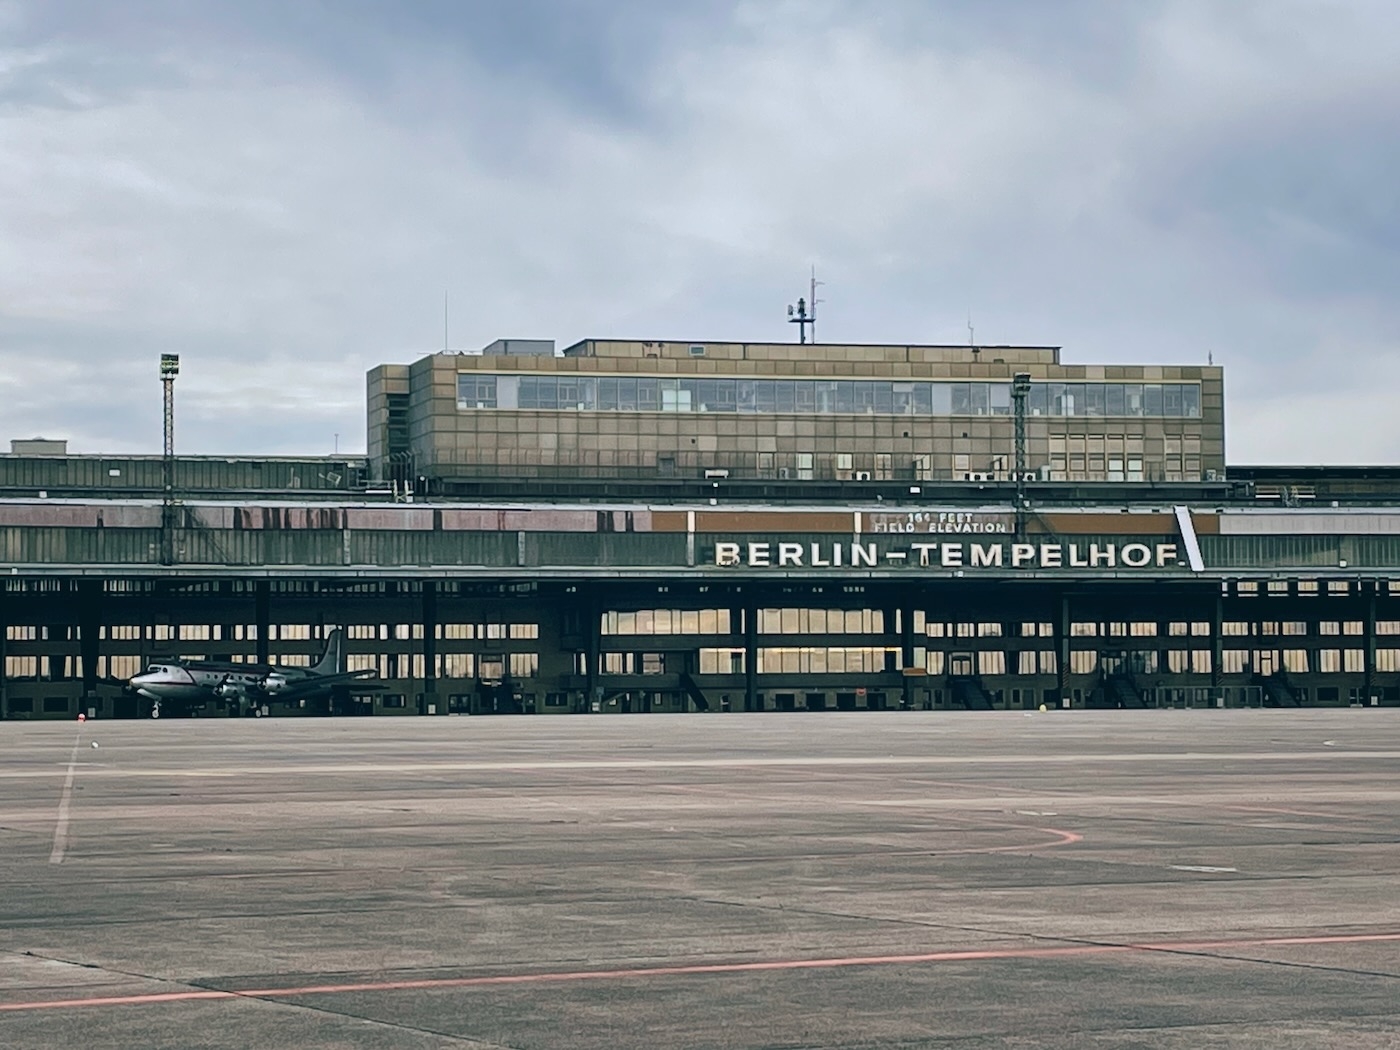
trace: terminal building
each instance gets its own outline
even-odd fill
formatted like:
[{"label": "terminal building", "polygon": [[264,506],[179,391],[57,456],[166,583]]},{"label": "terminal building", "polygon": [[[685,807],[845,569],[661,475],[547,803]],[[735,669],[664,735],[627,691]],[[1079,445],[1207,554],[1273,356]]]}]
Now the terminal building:
[{"label": "terminal building", "polygon": [[[371,369],[367,381],[368,456],[284,458],[72,455],[53,441],[18,442],[0,460],[0,718],[137,717],[150,712],[122,683],[154,660],[312,664],[332,628],[343,629],[347,669],[374,672],[376,689],[274,708],[269,714],[567,714],[1197,706],[1398,705],[1400,692],[1400,469],[1227,466],[1222,371],[1213,366],[1066,365],[1058,348],[584,341],[557,354],[549,341],[501,340],[479,354],[439,354]],[[196,713],[218,717],[233,709],[214,697]]]}]

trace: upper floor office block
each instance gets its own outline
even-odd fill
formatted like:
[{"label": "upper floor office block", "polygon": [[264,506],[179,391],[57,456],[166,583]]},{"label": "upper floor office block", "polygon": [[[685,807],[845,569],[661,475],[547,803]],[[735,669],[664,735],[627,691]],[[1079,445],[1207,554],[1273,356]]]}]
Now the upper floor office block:
[{"label": "upper floor office block", "polygon": [[410,365],[382,364],[368,374],[369,457],[380,478],[410,471],[427,478],[467,478],[498,475],[549,477],[693,477],[942,481],[1007,479],[1015,469],[1013,376],[1030,375],[1026,407],[1026,471],[1045,481],[1204,481],[1224,476],[1223,374],[1214,366],[1064,364],[1058,348],[636,342],[585,340],[554,356],[432,354]]}]

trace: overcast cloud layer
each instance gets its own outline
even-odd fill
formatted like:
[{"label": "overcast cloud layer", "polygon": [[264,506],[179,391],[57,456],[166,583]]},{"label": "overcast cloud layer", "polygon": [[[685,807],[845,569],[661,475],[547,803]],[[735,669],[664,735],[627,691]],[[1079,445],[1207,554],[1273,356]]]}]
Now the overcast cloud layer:
[{"label": "overcast cloud layer", "polygon": [[1400,462],[1400,299],[1400,62],[1400,3],[1377,1],[874,0],[821,3],[613,0],[183,2],[0,2],[0,437],[68,437],[75,451],[160,451],[158,353],[180,353],[178,445],[183,453],[321,453],[364,449],[364,370],[381,361],[408,361],[443,346],[443,295],[449,293],[451,347],[476,350],[495,338],[791,339],[784,306],[803,293],[809,264],[823,280],[822,341],[966,342],[969,307],[979,343],[1062,344],[1067,362],[1224,363],[1230,462]]}]

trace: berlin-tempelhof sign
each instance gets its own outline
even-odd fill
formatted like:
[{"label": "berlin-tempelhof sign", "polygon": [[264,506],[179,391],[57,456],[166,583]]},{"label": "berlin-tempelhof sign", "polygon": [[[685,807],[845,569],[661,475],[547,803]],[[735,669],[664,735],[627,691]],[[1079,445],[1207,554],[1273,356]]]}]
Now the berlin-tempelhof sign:
[{"label": "berlin-tempelhof sign", "polygon": [[714,553],[715,567],[778,568],[873,568],[883,565],[961,570],[966,569],[1081,569],[1094,570],[1172,568],[1183,565],[1176,543],[1112,542],[1049,542],[1045,543],[954,541],[909,543],[905,546],[883,547],[873,541],[853,541],[805,542],[772,541],[716,542]]}]

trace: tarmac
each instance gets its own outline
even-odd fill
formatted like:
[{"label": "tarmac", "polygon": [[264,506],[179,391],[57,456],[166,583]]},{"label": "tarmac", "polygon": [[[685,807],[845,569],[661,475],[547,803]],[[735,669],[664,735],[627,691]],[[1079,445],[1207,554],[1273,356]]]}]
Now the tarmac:
[{"label": "tarmac", "polygon": [[916,712],[0,723],[0,1047],[110,1048],[617,1048],[1400,1047],[1400,709],[947,713]]}]

